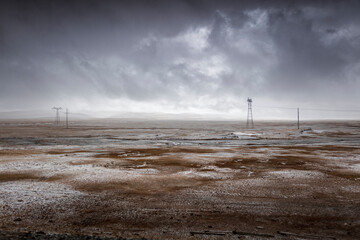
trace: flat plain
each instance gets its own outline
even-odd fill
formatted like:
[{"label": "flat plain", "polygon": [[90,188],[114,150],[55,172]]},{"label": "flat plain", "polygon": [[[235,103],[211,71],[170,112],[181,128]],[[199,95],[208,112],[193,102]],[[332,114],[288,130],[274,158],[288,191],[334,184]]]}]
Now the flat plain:
[{"label": "flat plain", "polygon": [[89,236],[162,239],[360,239],[360,121],[323,121],[303,122],[298,130],[295,122],[256,122],[255,129],[246,129],[244,122],[188,121],[151,121],[108,119],[71,122],[68,129],[48,121],[18,120],[0,122],[0,230],[8,232],[38,232],[46,234],[79,234]]}]

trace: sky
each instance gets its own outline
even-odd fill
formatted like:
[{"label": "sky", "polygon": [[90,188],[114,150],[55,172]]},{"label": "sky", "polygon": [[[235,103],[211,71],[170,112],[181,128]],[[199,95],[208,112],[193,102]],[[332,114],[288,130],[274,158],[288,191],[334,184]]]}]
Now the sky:
[{"label": "sky", "polygon": [[[253,98],[254,119],[281,119],[294,118],[297,106],[305,118],[339,118],[360,119],[360,1],[255,1],[176,0],[130,1],[94,0],[82,1],[22,0],[0,1],[0,113],[15,111],[41,111],[52,113],[52,106],[67,107],[73,113],[84,113],[96,116],[119,116],[127,114],[187,114],[245,119],[247,112],[247,97]],[[327,111],[345,109],[353,112]]]}]

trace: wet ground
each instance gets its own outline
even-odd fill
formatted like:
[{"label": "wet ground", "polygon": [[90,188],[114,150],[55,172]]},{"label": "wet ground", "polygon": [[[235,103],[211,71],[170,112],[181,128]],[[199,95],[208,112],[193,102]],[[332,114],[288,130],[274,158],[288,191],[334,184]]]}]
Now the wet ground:
[{"label": "wet ground", "polygon": [[0,121],[0,228],[2,232],[43,233],[47,236],[53,234],[79,234],[113,238],[186,239],[355,239],[360,237],[360,122],[305,122],[298,130],[295,123],[283,122],[258,122],[255,129],[245,129],[243,123],[233,122],[173,121],[131,121],[110,119],[106,120],[72,122],[69,129],[40,121]]}]

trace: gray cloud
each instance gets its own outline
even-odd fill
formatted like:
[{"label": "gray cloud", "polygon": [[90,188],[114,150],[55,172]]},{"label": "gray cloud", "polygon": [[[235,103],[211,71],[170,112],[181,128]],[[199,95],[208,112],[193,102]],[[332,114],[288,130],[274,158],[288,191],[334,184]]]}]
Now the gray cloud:
[{"label": "gray cloud", "polygon": [[14,109],[45,108],[57,104],[70,105],[79,111],[85,111],[90,108],[127,111],[210,112],[220,113],[241,112],[247,96],[251,96],[259,103],[298,105],[307,106],[313,102],[321,107],[348,104],[358,107],[354,102],[359,101],[360,74],[360,5],[358,1],[165,1],[93,1],[2,1],[0,10],[0,112]]}]

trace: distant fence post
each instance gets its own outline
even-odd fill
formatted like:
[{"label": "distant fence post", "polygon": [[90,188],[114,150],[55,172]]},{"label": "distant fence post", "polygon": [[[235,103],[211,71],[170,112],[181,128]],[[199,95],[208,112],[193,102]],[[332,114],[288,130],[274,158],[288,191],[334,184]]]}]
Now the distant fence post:
[{"label": "distant fence post", "polygon": [[300,125],[299,118],[299,108],[297,108],[297,122],[298,130]]}]

